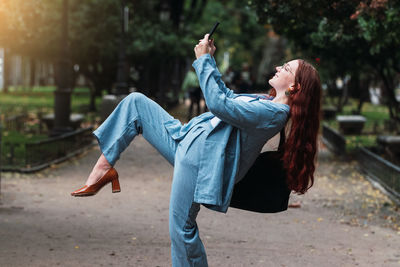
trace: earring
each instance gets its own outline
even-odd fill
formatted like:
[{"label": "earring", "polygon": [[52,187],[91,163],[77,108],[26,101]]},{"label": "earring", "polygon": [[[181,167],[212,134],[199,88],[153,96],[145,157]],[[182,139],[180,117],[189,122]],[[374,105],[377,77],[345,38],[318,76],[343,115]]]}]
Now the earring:
[{"label": "earring", "polygon": [[285,94],[288,98],[290,96],[291,92],[290,88],[288,88],[285,92]]}]

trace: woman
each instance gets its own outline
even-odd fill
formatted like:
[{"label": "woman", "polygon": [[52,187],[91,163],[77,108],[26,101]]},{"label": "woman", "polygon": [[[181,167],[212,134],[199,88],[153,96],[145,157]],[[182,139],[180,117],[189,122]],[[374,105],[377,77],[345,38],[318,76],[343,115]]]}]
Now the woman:
[{"label": "woman", "polygon": [[222,212],[227,211],[235,182],[239,181],[246,173],[257,157],[266,141],[281,131],[290,116],[291,120],[290,132],[287,138],[284,159],[284,165],[289,173],[287,181],[289,188],[299,193],[305,193],[313,183],[314,163],[317,144],[321,88],[318,73],[311,65],[301,60],[293,60],[277,68],[276,75],[268,81],[275,90],[276,94],[272,101],[256,95],[237,95],[226,87],[212,57],[216,49],[213,40],[209,41],[207,34],[195,48],[196,60],[193,65],[198,77],[208,107],[210,111],[192,119],[189,123],[183,125],[172,117],[157,104],[140,93],[132,93],[124,99],[107,119],[94,133],[98,140],[102,153],[84,187],[73,192],[73,196],[95,195],[105,184],[111,182],[113,192],[119,192],[118,174],[113,167],[119,156],[134,138],[137,134],[142,134],[174,167],[169,213],[169,225],[173,266],[207,266],[206,254],[199,236],[196,219],[201,204],[211,209]]}]

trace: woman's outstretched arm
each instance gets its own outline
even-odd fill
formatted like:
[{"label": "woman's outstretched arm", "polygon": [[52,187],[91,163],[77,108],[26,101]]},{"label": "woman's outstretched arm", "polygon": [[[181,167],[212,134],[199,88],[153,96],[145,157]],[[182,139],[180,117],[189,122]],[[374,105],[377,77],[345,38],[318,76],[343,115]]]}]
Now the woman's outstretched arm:
[{"label": "woman's outstretched arm", "polygon": [[269,101],[258,101],[248,102],[232,98],[232,91],[226,88],[225,84],[220,83],[221,75],[216,67],[210,54],[204,54],[197,59],[193,64],[199,79],[200,85],[204,95],[206,103],[210,111],[216,116],[222,120],[240,129],[249,128],[269,128],[271,123],[276,123],[280,121],[286,121],[286,117],[288,111],[282,108],[281,104],[274,103]]},{"label": "woman's outstretched arm", "polygon": [[199,44],[194,48],[196,56],[197,60],[198,59],[202,56],[207,54],[211,56],[211,60],[209,61],[214,68],[216,69],[215,76],[215,80],[217,83],[220,89],[224,92],[227,97],[235,98],[238,95],[234,93],[234,91],[227,88],[225,84],[222,80],[222,76],[219,71],[214,58],[213,56],[216,50],[216,48],[214,44],[214,40],[208,40],[208,34],[206,34],[204,38],[205,39],[200,40]]}]

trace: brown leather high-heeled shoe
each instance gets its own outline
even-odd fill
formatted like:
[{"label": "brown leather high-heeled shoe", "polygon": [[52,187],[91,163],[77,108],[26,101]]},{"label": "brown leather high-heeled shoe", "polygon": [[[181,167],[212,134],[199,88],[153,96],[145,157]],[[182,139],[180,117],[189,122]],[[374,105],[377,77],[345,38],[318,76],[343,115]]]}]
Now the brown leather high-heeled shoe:
[{"label": "brown leather high-heeled shoe", "polygon": [[85,186],[71,193],[71,195],[77,197],[92,196],[96,194],[102,187],[110,182],[112,183],[112,193],[116,193],[121,191],[117,171],[113,168],[109,169],[106,174],[102,177],[95,183],[89,186],[85,185]]}]

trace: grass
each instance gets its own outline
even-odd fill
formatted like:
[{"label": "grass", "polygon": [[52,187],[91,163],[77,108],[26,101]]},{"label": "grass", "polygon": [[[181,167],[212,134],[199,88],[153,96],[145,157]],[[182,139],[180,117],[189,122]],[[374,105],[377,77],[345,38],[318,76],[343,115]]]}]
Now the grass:
[{"label": "grass", "polygon": [[[33,142],[46,139],[48,135],[40,135],[26,134],[15,131],[3,131],[2,142],[1,157],[5,165],[22,166],[25,164],[25,144],[29,142]],[[9,160],[12,156],[14,162],[9,162]]]},{"label": "grass", "polygon": [[[362,108],[361,115],[367,119],[362,132],[362,135],[345,135],[346,141],[346,149],[350,152],[355,150],[358,146],[370,147],[376,145],[376,136],[383,134],[394,134],[389,132],[385,128],[385,121],[390,120],[389,111],[387,107],[383,105],[374,105],[370,103],[365,103]],[[357,101],[350,98],[348,105],[343,107],[343,111],[336,115],[352,115],[354,110],[356,110],[357,106]],[[334,118],[333,120],[323,121],[327,124],[332,128],[339,130],[339,126],[337,121]]]},{"label": "grass", "polygon": [[[8,88],[8,92],[11,93],[18,93],[22,94],[31,93],[52,93],[58,88],[55,86],[41,86],[27,87],[15,86],[11,86]],[[77,87],[73,89],[74,94],[75,93],[89,93],[89,88],[85,87]]]},{"label": "grass", "polygon": [[[18,91],[11,88],[9,93],[0,92],[0,114],[5,114],[8,116],[25,112],[38,111],[45,113],[52,113],[54,110],[54,92],[57,88],[50,86],[45,87],[35,87],[28,91]],[[90,102],[90,92],[88,88],[75,88],[71,95],[71,111],[74,113],[81,113],[86,110],[87,110]],[[99,106],[101,101],[101,97],[96,97],[96,106]]]},{"label": "grass", "polygon": [[361,146],[366,147],[370,147],[375,146],[376,142],[376,135],[351,135],[345,137],[346,139],[346,150],[350,151],[349,152],[353,151],[357,148]]},{"label": "grass", "polygon": [[[57,88],[53,86],[42,86],[27,89],[19,87],[11,87],[8,93],[0,92],[0,117],[1,121],[14,115],[26,114],[31,119],[23,125],[24,130],[20,132],[13,130],[5,131],[3,127],[2,140],[2,157],[6,164],[13,153],[17,162],[12,163],[15,166],[19,165],[18,161],[24,161],[25,149],[25,143],[47,139],[47,135],[40,133],[37,117],[38,113],[46,114],[54,112],[54,92]],[[75,88],[71,95],[71,113],[81,113],[85,115],[87,121],[92,119],[96,114],[88,112],[90,100],[90,92],[88,88]],[[101,102],[101,97],[96,97],[96,106],[99,107]],[[11,153],[11,146],[14,146],[14,151]]]},{"label": "grass", "polygon": [[39,141],[44,139],[47,138],[47,135],[43,135],[38,134],[38,135],[29,134],[25,134],[15,131],[5,131],[4,130],[3,135],[4,140],[7,140],[13,143],[22,143]]}]

